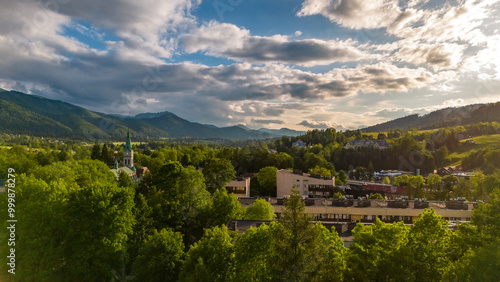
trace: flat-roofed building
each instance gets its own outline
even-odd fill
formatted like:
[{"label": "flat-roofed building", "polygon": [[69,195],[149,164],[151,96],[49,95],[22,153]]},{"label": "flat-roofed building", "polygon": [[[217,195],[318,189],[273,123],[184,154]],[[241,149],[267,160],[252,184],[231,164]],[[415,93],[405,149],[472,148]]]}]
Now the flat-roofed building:
[{"label": "flat-roofed building", "polygon": [[250,197],[250,177],[243,177],[235,179],[228,184],[226,185],[226,189],[229,193],[233,193],[238,197]]},{"label": "flat-roofed building", "polygon": [[[446,220],[450,221],[451,224],[470,221],[475,203],[460,201],[461,206],[457,208],[450,207],[457,201],[451,202],[425,202],[426,205],[422,205],[422,201],[405,200],[397,201],[373,200],[355,200],[350,204],[346,199],[346,204],[341,206],[335,204],[336,200],[316,199],[312,205],[306,205],[305,212],[313,217],[314,220],[328,222],[344,222],[367,223],[373,223],[377,218],[387,223],[403,221],[407,224],[411,224],[417,219],[419,214],[426,208],[433,208],[437,214],[442,216]],[[271,202],[277,215],[281,214],[284,207],[281,203],[280,199],[271,199]]]},{"label": "flat-roofed building", "polygon": [[300,171],[293,171],[282,169],[277,171],[277,198],[282,198],[290,194],[292,187],[295,187],[299,192],[301,196],[313,198],[331,197],[335,191],[335,177],[328,178],[307,174]]}]

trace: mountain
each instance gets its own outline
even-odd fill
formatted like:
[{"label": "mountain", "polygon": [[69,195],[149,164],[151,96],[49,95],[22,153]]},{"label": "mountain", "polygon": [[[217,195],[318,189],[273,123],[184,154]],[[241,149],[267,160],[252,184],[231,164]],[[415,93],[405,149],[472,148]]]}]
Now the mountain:
[{"label": "mountain", "polygon": [[[145,113],[131,117],[116,115],[109,115],[92,111],[61,101],[48,99],[34,95],[30,95],[15,91],[8,91],[0,89],[0,132],[23,134],[29,134],[39,136],[66,137],[92,140],[97,139],[110,139],[117,140],[124,137],[129,127],[135,139],[160,138],[191,138],[240,139],[260,139],[278,137],[282,136],[281,132],[254,130],[238,126],[226,127],[219,127],[191,122],[181,118],[170,112],[152,113]],[[283,133],[293,133],[294,131],[283,131]]]},{"label": "mountain", "polygon": [[389,130],[402,129],[432,129],[471,124],[481,122],[500,122],[500,102],[495,103],[485,104],[477,104],[454,108],[447,108],[438,110],[422,116],[416,114],[396,119],[383,123],[361,129],[363,132],[381,132]]},{"label": "mountain", "polygon": [[303,131],[298,131],[286,128],[276,129],[268,129],[262,128],[258,130],[264,132],[279,136],[298,136],[303,135],[307,132]]}]

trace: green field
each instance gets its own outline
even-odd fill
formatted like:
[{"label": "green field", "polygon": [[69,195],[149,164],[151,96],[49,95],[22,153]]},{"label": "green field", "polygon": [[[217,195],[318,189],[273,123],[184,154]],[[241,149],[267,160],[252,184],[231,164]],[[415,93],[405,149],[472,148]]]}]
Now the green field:
[{"label": "green field", "polygon": [[9,146],[1,146],[0,144],[0,149],[10,149],[13,147]]},{"label": "green field", "polygon": [[[453,162],[452,165],[460,164],[461,159],[465,158],[472,153],[480,149],[486,148],[491,149],[500,149],[500,134],[496,134],[492,135],[485,135],[471,138],[462,140],[461,143],[463,145],[458,151],[451,154],[449,156]],[[465,143],[470,140],[474,141],[477,144],[467,144]]]}]

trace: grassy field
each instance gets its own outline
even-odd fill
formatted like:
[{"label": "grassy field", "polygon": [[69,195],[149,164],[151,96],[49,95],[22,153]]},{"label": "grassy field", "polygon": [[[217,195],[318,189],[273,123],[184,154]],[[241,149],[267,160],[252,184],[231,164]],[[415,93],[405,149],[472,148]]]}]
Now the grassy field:
[{"label": "grassy field", "polygon": [[1,146],[0,144],[0,149],[10,149],[13,147],[9,146]]},{"label": "grassy field", "polygon": [[[463,145],[458,151],[453,153],[449,155],[454,165],[460,164],[461,159],[465,158],[472,153],[480,149],[486,148],[491,149],[500,149],[500,134],[495,134],[493,135],[488,135],[480,136],[462,140],[461,142]],[[470,140],[474,141],[477,144],[467,144],[465,143]]]},{"label": "grassy field", "polygon": [[[116,146],[121,145],[127,143],[125,142],[114,142],[112,143]],[[143,142],[131,142],[132,145],[139,145]]]}]

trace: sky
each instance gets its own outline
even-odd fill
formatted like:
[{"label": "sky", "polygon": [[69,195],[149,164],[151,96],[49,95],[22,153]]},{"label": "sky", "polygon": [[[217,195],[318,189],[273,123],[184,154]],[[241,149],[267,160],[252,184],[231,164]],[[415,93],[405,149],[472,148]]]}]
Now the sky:
[{"label": "sky", "polygon": [[242,124],[252,128],[289,128],[299,130],[334,128],[338,130],[355,129],[412,114],[424,114],[441,108],[500,101],[500,0],[469,1],[397,0],[173,0],[164,1],[144,0],[16,0],[0,0],[0,88],[18,91],[64,101],[102,113],[132,116],[140,113],[168,111],[190,121],[223,126]]}]

